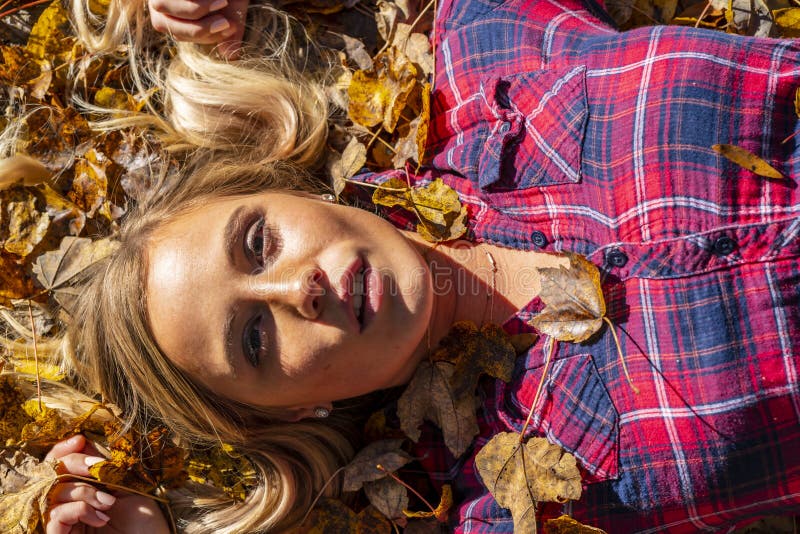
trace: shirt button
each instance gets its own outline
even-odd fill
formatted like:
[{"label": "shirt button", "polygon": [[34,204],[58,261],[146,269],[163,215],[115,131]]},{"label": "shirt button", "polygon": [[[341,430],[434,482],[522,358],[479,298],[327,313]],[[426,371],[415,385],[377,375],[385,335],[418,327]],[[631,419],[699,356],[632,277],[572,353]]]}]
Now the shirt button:
[{"label": "shirt button", "polygon": [[723,256],[727,255],[731,253],[736,249],[737,245],[734,239],[728,236],[721,236],[715,241],[713,246],[714,252],[718,255]]},{"label": "shirt button", "polygon": [[612,249],[606,253],[606,260],[608,264],[614,267],[623,267],[627,264],[628,258],[626,254],[620,250],[616,249]]},{"label": "shirt button", "polygon": [[500,127],[499,130],[500,133],[503,134],[507,133],[510,130],[511,126],[509,122],[503,122]]},{"label": "shirt button", "polygon": [[541,248],[545,247],[548,243],[548,240],[543,232],[537,230],[532,232],[530,237],[532,242],[536,247]]}]

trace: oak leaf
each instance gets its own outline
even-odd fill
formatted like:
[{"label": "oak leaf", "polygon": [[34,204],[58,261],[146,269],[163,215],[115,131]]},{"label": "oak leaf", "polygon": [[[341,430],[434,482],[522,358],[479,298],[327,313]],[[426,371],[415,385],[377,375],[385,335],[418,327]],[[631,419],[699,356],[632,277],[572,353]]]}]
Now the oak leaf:
[{"label": "oak leaf", "polygon": [[544,534],[607,534],[601,529],[585,525],[567,515],[562,515],[555,519],[549,519],[544,522]]},{"label": "oak leaf", "polygon": [[544,438],[531,438],[525,443],[520,443],[520,434],[507,432],[495,435],[481,450],[476,457],[475,462],[480,477],[499,505],[510,510],[514,521],[514,532],[536,533],[535,507],[537,502],[563,502],[579,499],[582,491],[580,475],[575,458]]},{"label": "oak leaf", "polygon": [[36,531],[46,509],[48,493],[57,481],[57,474],[52,463],[43,462],[19,450],[1,450],[0,455],[0,486],[2,490],[0,497],[0,532],[11,534],[26,534]]},{"label": "oak leaf", "polygon": [[564,253],[570,259],[570,267],[546,268],[539,269],[541,280],[541,290],[539,296],[546,306],[530,323],[541,332],[561,341],[583,342],[589,338],[601,328],[606,312],[606,307],[600,282],[600,276],[598,268],[582,256],[572,253]]},{"label": "oak leaf", "polygon": [[773,179],[785,179],[784,175],[760,157],[745,149],[734,145],[724,144],[714,144],[711,148],[716,152],[740,166],[747,169],[760,176]]},{"label": "oak leaf", "polygon": [[[359,451],[353,459],[344,469],[343,491],[358,491],[364,482],[378,480],[387,477],[386,471],[393,472],[412,461],[411,456],[400,448],[403,440],[399,439],[387,439],[371,443]],[[385,470],[378,469],[376,465],[381,465]]]},{"label": "oak leaf", "polygon": [[456,367],[448,362],[425,362],[421,363],[398,402],[398,414],[402,429],[411,440],[417,442],[421,433],[419,427],[424,419],[436,424],[442,431],[446,447],[457,457],[465,451],[478,431],[475,415],[477,400],[472,392],[461,397],[455,397],[450,385]]}]

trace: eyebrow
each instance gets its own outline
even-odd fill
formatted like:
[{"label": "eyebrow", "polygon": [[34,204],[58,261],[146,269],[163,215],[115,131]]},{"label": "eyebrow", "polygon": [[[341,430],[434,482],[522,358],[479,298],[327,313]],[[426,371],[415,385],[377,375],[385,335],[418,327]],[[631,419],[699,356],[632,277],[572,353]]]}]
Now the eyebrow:
[{"label": "eyebrow", "polygon": [[244,220],[243,214],[245,211],[245,206],[239,206],[230,216],[224,228],[222,236],[226,253],[230,265],[235,265],[236,252],[237,246],[240,242],[239,238],[243,230]]},{"label": "eyebrow", "polygon": [[231,309],[227,315],[223,327],[224,354],[226,360],[230,367],[230,371],[235,379],[236,373],[235,357],[233,349],[233,334],[232,329],[236,316],[236,309]]}]

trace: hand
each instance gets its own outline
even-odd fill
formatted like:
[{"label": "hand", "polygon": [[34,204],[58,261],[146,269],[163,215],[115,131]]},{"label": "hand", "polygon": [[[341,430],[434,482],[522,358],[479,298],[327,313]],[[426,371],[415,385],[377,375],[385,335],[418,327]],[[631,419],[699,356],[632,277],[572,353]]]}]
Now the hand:
[{"label": "hand", "polygon": [[[146,497],[122,492],[108,492],[85,482],[64,482],[56,485],[52,491],[47,517],[46,534],[71,534],[88,532],[92,526],[102,533],[117,533],[128,534],[141,533],[154,534],[169,533],[170,529],[156,502]],[[45,460],[59,460],[63,466],[60,472],[90,477],[89,466],[103,459],[99,457],[98,453],[80,434],[55,445],[47,455]]]},{"label": "hand", "polygon": [[249,0],[148,0],[151,23],[157,31],[169,34],[179,41],[185,41],[203,44],[219,44],[218,50],[224,57],[234,57],[238,51],[244,33],[246,14]]}]

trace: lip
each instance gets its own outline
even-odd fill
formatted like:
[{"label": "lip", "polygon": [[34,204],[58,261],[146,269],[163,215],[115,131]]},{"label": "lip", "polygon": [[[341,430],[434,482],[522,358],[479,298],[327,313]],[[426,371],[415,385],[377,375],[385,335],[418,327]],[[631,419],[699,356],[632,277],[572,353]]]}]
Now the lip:
[{"label": "lip", "polygon": [[360,325],[353,309],[353,287],[356,273],[364,266],[364,261],[358,256],[347,268],[340,279],[338,286],[339,290],[339,296],[344,306],[346,315],[350,318],[352,324],[355,331],[358,332],[362,329],[362,325]]},{"label": "lip", "polygon": [[383,281],[380,272],[370,267],[369,264],[365,264],[364,288],[365,292],[362,330],[367,328],[371,323],[377,314],[381,306],[384,294]]}]

